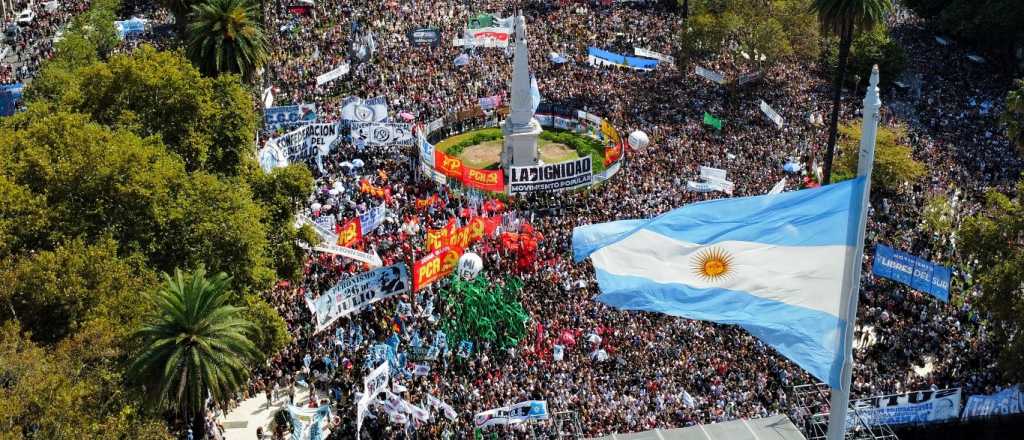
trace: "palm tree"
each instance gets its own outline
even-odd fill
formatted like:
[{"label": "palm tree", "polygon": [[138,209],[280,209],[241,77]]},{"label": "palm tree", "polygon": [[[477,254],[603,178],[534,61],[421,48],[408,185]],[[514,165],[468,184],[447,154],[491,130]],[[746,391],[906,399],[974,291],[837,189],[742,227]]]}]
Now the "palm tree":
[{"label": "palm tree", "polygon": [[247,382],[250,366],[258,362],[259,352],[250,338],[257,331],[255,325],[242,316],[243,309],[228,304],[230,293],[227,289],[230,279],[224,272],[207,278],[204,267],[190,274],[176,270],[173,278],[165,273],[165,284],[155,293],[156,313],[135,335],[142,343],[142,349],[130,364],[128,371],[131,379],[144,387],[150,404],[184,417],[187,421],[191,416],[196,438],[205,438],[205,402],[208,395],[216,402],[224,402]]},{"label": "palm tree", "polygon": [[257,70],[268,60],[267,43],[261,27],[257,20],[260,15],[257,5],[250,0],[209,0],[194,6],[189,16],[187,53],[192,60],[206,75],[214,75],[224,73],[239,73],[247,80],[252,79]]},{"label": "palm tree", "polygon": [[850,51],[855,31],[870,29],[882,22],[884,16],[892,7],[891,0],[814,0],[811,9],[817,13],[822,25],[826,30],[836,33],[839,37],[838,70],[833,83],[833,106],[830,120],[829,133],[829,140],[825,159],[823,183],[827,185],[830,181],[833,157],[837,138],[837,128],[841,102],[841,91],[845,76]]}]

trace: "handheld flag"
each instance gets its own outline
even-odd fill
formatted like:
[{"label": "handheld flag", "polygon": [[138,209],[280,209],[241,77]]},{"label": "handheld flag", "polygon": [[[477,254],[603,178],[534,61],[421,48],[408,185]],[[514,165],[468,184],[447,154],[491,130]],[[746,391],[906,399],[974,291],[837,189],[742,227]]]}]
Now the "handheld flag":
[{"label": "handheld flag", "polygon": [[866,179],[860,178],[816,189],[736,199],[721,199],[688,205],[648,220],[629,220],[578,227],[573,231],[573,250],[576,261],[591,257],[601,292],[596,300],[620,309],[658,312],[687,318],[739,325],[816,377],[834,387],[838,385],[843,361],[842,349],[846,326],[841,304],[847,281],[847,262],[857,246],[857,226],[862,210],[860,203]]},{"label": "handheld flag", "polygon": [[709,112],[704,112],[703,120],[703,124],[711,126],[720,131],[722,128],[723,123],[722,120],[713,116]]}]

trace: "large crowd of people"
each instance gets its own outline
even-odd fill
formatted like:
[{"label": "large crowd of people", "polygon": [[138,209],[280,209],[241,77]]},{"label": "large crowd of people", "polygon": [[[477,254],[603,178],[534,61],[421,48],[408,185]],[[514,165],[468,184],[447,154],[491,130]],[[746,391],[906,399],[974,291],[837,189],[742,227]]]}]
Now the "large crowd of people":
[{"label": "large crowd of people", "polygon": [[[480,347],[467,359],[443,352],[426,375],[397,378],[401,398],[419,404],[430,394],[452,406],[459,414],[453,421],[437,413],[429,424],[391,423],[385,413],[374,409],[362,425],[367,438],[464,437],[472,432],[475,413],[527,400],[547,400],[550,413],[570,413],[586,436],[794,413],[790,387],[816,380],[740,328],[655,314],[617,311],[593,300],[598,288],[590,264],[571,262],[572,227],[621,219],[648,218],[685,204],[727,195],[686,191],[702,165],[728,170],[737,197],[764,194],[784,176],[783,164],[795,158],[809,161],[822,155],[828,130],[807,120],[830,110],[830,76],[814,62],[789,61],[765,65],[763,79],[739,89],[727,89],[667,63],[649,72],[587,65],[588,45],[626,54],[636,47],[672,54],[682,20],[679,12],[659,4],[534,0],[521,3],[529,34],[530,62],[544,99],[604,116],[623,133],[641,129],[652,136],[649,148],[628,152],[625,166],[611,180],[589,191],[532,194],[505,200],[503,228],[529,223],[543,236],[531,266],[524,269],[493,237],[482,240],[469,249],[483,256],[485,277],[515,273],[526,282],[519,296],[529,316],[527,337],[513,350]],[[964,57],[963,48],[941,45],[913,14],[900,13],[890,20],[891,33],[908,54],[907,87],[883,91],[883,124],[905,127],[915,157],[927,164],[927,176],[913,185],[873,197],[858,323],[854,398],[933,388],[962,387],[965,394],[993,391],[1000,384],[993,370],[990,344],[972,303],[977,293],[957,277],[949,304],[870,274],[870,252],[879,242],[937,261],[953,261],[957,238],[934,234],[922,226],[921,210],[931,195],[949,195],[961,217],[978,211],[986,188],[1008,189],[1020,175],[1021,161],[993,122],[1002,109],[1006,80]],[[506,2],[441,0],[430,2],[318,2],[304,15],[287,2],[264,2],[272,58],[264,73],[265,85],[273,88],[276,105],[315,103],[320,121],[338,121],[343,98],[386,96],[392,116],[408,111],[421,124],[477,104],[479,98],[506,91],[512,73],[509,52],[496,48],[463,49],[450,44],[474,14],[488,12],[507,17],[514,12]],[[300,283],[280,282],[267,296],[287,322],[293,341],[256,372],[243,398],[266,393],[299,404],[328,399],[334,411],[331,439],[355,437],[357,394],[362,393],[368,348],[398,333],[402,346],[431,345],[445,310],[436,293],[446,280],[408,296],[386,299],[319,332],[306,302],[347,277],[367,269],[360,263],[334,255],[311,253]],[[479,209],[487,195],[440,186],[416,173],[416,148],[359,148],[342,140],[314,171],[317,185],[305,208],[307,215],[340,223],[384,203],[387,220],[363,238],[362,246],[377,253],[385,264],[412,263],[425,254],[424,232]],[[374,32],[376,53],[342,78],[318,87],[316,77],[348,61],[347,48],[353,21]],[[762,68],[732,53],[690,62],[728,74]],[[439,28],[443,41],[436,47],[412,45],[405,33],[421,26]],[[787,121],[779,130],[757,110],[758,98],[770,103]],[[362,179],[391,190],[387,200],[358,191]],[[860,91],[848,95],[841,119],[858,118]],[[723,130],[712,130],[701,123],[704,111],[726,120]],[[534,425],[520,425],[501,435],[524,437]],[[462,53],[470,54],[470,63],[458,67],[452,61]],[[566,56],[568,63],[555,64],[548,57],[552,51]],[[400,316],[397,309],[401,301],[412,304],[411,313]],[[420,208],[416,202],[437,195],[439,202]],[[802,180],[789,176],[787,190],[799,189]],[[16,44],[33,46],[30,30]],[[553,346],[565,347],[564,357],[555,361]],[[46,57],[42,45],[27,57]],[[313,391],[296,393],[297,383]]]}]

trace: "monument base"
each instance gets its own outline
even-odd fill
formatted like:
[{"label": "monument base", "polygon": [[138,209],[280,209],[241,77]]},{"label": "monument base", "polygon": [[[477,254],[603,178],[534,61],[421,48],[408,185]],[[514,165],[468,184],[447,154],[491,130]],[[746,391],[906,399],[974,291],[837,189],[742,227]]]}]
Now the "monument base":
[{"label": "monument base", "polygon": [[525,128],[520,126],[514,129],[507,123],[501,124],[504,138],[504,145],[501,156],[501,165],[507,175],[511,167],[532,166],[539,164],[538,143],[538,138],[542,130],[540,123],[536,118],[532,118]]}]

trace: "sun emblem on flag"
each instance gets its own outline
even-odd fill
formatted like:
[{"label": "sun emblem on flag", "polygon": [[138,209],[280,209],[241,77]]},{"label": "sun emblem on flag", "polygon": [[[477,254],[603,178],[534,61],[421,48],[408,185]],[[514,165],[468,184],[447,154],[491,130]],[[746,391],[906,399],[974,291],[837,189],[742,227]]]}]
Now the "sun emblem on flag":
[{"label": "sun emblem on flag", "polygon": [[717,281],[732,275],[733,257],[720,248],[708,248],[697,253],[692,262],[692,268],[694,273],[706,281]]}]

